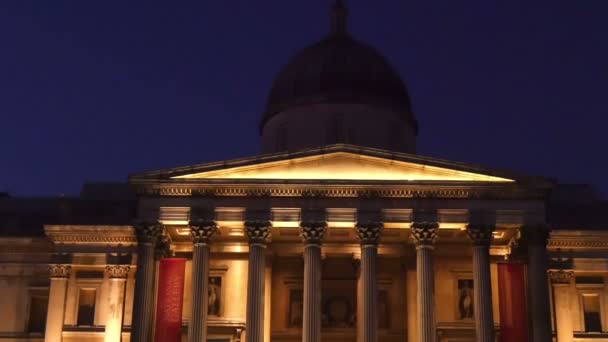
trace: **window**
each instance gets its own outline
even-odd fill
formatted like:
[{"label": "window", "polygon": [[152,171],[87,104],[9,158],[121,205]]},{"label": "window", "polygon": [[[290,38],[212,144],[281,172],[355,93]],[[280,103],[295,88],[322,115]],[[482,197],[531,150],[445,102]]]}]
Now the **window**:
[{"label": "window", "polygon": [[81,288],[79,294],[78,310],[77,321],[77,326],[94,326],[95,307],[96,293],[96,288]]},{"label": "window", "polygon": [[584,324],[586,332],[602,332],[599,295],[583,295]]},{"label": "window", "polygon": [[47,314],[48,304],[48,296],[44,295],[32,295],[30,298],[29,310],[28,327],[28,333],[44,333],[45,331]]}]

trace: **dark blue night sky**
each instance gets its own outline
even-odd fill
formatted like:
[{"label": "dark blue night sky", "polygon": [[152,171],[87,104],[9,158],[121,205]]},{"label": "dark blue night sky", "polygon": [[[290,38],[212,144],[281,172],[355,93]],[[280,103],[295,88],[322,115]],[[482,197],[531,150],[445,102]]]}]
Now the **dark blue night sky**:
[{"label": "dark blue night sky", "polygon": [[[0,109],[2,133],[0,137],[0,190],[17,195],[42,195],[77,194],[83,182],[90,180],[124,181],[129,173],[257,154],[259,149],[257,126],[273,77],[297,50],[321,38],[328,30],[329,0],[170,1],[7,1],[0,2]],[[420,126],[419,154],[557,178],[566,182],[591,182],[608,195],[608,0],[392,1],[349,0],[350,29],[354,36],[378,48],[392,63],[407,83]]]}]

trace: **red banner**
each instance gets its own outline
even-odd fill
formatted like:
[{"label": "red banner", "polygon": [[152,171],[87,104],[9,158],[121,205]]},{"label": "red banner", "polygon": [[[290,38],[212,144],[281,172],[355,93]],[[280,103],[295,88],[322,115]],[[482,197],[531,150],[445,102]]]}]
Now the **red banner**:
[{"label": "red banner", "polygon": [[528,337],[526,293],[525,270],[525,265],[520,263],[498,263],[498,270],[499,303],[500,311],[500,337],[501,342],[528,342]]},{"label": "red banner", "polygon": [[178,258],[165,258],[160,260],[158,279],[158,291],[156,317],[155,342],[181,342],[181,336],[182,314],[186,259]]}]

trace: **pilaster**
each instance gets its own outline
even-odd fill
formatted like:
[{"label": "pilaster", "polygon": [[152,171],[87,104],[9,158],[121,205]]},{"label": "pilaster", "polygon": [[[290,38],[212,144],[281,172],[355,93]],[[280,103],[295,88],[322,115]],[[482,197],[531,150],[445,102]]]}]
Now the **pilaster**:
[{"label": "pilaster", "polygon": [[62,332],[64,323],[67,288],[68,282],[72,268],[71,265],[65,264],[52,264],[48,267],[50,279],[49,300],[45,333],[45,341],[54,342],[58,342],[62,341]]},{"label": "pilaster", "polygon": [[123,321],[124,303],[126,282],[130,267],[129,265],[109,265],[104,269],[109,279],[109,309],[107,312],[106,322],[104,336],[104,342],[119,342],[121,341]]},{"label": "pilaster", "polygon": [[568,270],[550,270],[548,274],[552,284],[553,290],[555,318],[555,325],[557,332],[557,342],[573,342],[573,328],[572,317],[570,307],[570,283],[574,273]]}]

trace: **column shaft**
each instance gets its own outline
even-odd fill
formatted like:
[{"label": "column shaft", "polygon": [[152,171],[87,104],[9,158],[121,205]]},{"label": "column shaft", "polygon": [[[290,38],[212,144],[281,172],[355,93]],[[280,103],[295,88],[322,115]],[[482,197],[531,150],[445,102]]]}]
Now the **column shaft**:
[{"label": "column shaft", "polygon": [[494,326],[491,283],[490,258],[489,250],[492,240],[495,227],[495,216],[492,212],[491,218],[486,212],[473,212],[470,218],[477,221],[469,224],[467,228],[467,233],[473,244],[472,250],[473,254],[473,272],[474,280],[473,284],[474,288],[474,311],[477,342],[494,342]]},{"label": "column shaft", "polygon": [[64,323],[66,299],[68,282],[71,266],[67,265],[52,265],[48,268],[51,274],[51,279],[49,293],[49,299],[45,335],[45,341],[54,342],[58,342],[62,341],[62,332]]},{"label": "column shaft", "polygon": [[[321,308],[321,294],[322,290],[321,281],[322,275],[321,246],[327,225],[322,215],[318,216],[323,220],[316,220],[302,221],[300,224],[300,234],[304,243],[304,269],[303,310],[303,321],[302,342],[321,342],[321,317],[322,313]],[[310,212],[305,212],[305,216],[310,215]]]},{"label": "column shaft", "polygon": [[138,247],[135,291],[134,296],[134,305],[132,319],[132,327],[131,342],[148,342],[152,340],[152,328],[155,296],[154,295],[155,269],[156,271],[154,255],[155,252],[153,243],[140,243]]},{"label": "column shaft", "polygon": [[188,334],[190,342],[207,342],[207,327],[208,305],[208,287],[209,265],[209,246],[206,244],[195,244],[193,248],[192,267],[192,290],[191,299],[192,303],[191,310],[191,318],[189,323]]},{"label": "column shaft", "polygon": [[535,342],[552,342],[552,332],[549,295],[549,287],[547,273],[547,254],[546,245],[548,233],[544,228],[535,227],[535,230],[526,232],[529,240],[528,249],[528,277],[530,294],[529,299],[530,310],[532,317],[531,321],[532,325],[532,340]]},{"label": "column shaft", "polygon": [[437,237],[437,232],[439,228],[438,223],[430,221],[414,222],[411,228],[413,238],[416,244],[417,296],[418,336],[417,342],[435,342],[437,337],[436,334],[434,273],[432,255],[434,248],[434,244]]},{"label": "column shaft", "polygon": [[434,292],[434,277],[432,255],[432,247],[425,245],[423,246],[417,246],[417,300],[418,322],[418,341],[423,342],[436,342],[436,337],[435,305]]},{"label": "column shaft", "polygon": [[304,271],[303,312],[303,342],[321,342],[321,245],[310,244],[305,246],[304,251]]},{"label": "column shaft", "polygon": [[251,244],[249,252],[248,274],[247,295],[246,326],[247,342],[264,342],[264,317],[265,273],[265,245],[259,244]]},{"label": "column shaft", "polygon": [[363,293],[364,289],[363,280],[361,272],[361,260],[359,259],[354,260],[355,264],[355,269],[357,276],[357,292],[356,323],[356,336],[357,334],[356,342],[362,342],[363,337],[364,333],[364,323],[363,319],[364,315],[363,310],[364,310],[363,303],[363,298],[364,294]]},{"label": "column shaft", "polygon": [[363,306],[362,310],[363,318],[363,342],[374,342],[378,341],[378,314],[377,310],[378,300],[378,292],[376,272],[377,246],[375,245],[365,245],[361,247],[361,273],[363,289]]},{"label": "column shaft", "polygon": [[489,245],[473,245],[473,264],[474,286],[474,309],[476,333],[478,342],[494,342],[494,326],[492,298],[490,264]]}]

